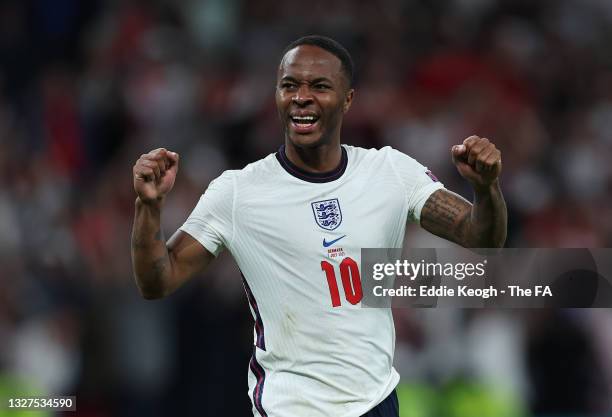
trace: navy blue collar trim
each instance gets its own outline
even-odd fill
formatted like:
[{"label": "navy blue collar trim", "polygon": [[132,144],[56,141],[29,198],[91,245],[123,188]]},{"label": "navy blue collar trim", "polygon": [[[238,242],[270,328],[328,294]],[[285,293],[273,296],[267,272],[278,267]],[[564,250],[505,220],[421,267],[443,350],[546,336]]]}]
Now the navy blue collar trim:
[{"label": "navy blue collar trim", "polygon": [[347,166],[348,160],[347,152],[345,148],[341,146],[342,152],[340,164],[334,170],[323,173],[314,173],[306,171],[298,167],[287,158],[285,151],[285,145],[282,145],[275,155],[282,167],[291,175],[305,181],[315,183],[323,183],[333,181],[341,177],[345,171]]}]

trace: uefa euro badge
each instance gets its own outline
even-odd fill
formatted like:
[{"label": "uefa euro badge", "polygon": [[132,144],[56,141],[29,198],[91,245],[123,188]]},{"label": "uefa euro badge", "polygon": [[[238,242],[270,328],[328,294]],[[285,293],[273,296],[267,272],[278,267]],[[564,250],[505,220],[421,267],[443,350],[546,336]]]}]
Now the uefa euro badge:
[{"label": "uefa euro badge", "polygon": [[319,201],[311,203],[316,223],[322,228],[329,231],[336,229],[341,223],[342,219],[342,215],[338,199],[334,197],[334,199]]}]

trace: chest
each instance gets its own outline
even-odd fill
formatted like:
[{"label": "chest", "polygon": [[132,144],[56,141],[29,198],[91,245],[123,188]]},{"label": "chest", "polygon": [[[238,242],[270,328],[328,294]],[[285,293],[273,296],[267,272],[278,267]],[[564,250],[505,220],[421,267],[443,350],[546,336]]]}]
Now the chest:
[{"label": "chest", "polygon": [[405,221],[405,196],[399,187],[381,186],[374,180],[364,180],[335,184],[307,184],[302,186],[262,187],[237,204],[237,222],[244,233],[260,244],[266,244],[280,252],[302,254],[310,253],[327,257],[340,252],[356,252],[365,247],[386,247],[391,246],[390,238]]}]

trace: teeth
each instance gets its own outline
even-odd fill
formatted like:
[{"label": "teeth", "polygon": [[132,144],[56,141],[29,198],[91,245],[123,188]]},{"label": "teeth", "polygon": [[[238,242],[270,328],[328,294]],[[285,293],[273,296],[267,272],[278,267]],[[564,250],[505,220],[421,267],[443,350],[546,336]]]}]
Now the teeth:
[{"label": "teeth", "polygon": [[316,118],[315,116],[296,116],[292,117],[293,120],[303,122],[313,122],[317,119]]}]

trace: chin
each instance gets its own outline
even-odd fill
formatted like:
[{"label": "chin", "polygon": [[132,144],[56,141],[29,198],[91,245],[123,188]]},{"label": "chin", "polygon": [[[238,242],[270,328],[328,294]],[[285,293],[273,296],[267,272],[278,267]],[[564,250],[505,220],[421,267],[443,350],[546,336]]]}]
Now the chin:
[{"label": "chin", "polygon": [[290,143],[294,146],[298,148],[313,148],[322,145],[326,143],[325,139],[322,135],[318,134],[301,135],[293,133],[289,133],[288,138]]}]

